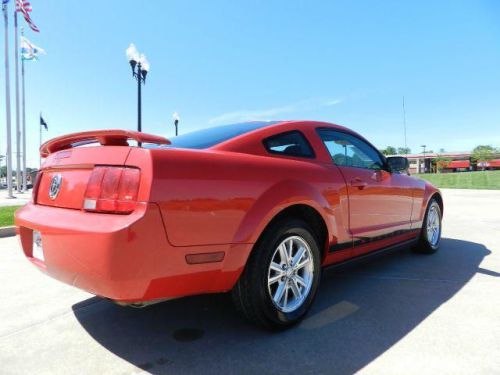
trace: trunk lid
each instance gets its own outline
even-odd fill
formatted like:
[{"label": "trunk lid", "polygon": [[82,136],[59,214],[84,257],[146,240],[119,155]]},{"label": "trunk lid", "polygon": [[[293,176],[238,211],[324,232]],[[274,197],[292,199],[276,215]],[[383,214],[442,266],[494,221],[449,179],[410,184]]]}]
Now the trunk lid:
[{"label": "trunk lid", "polygon": [[102,147],[98,146],[96,147],[84,147],[61,151],[51,154],[44,163],[34,195],[36,204],[65,208],[78,209],[82,209],[84,196],[91,173],[96,165],[124,166],[131,149],[130,147],[118,146],[112,146]]},{"label": "trunk lid", "polygon": [[[83,209],[86,191],[94,171],[108,169],[106,173],[102,174],[102,179],[92,182],[94,190],[98,189],[98,196],[93,197],[93,201],[86,203],[97,207],[84,206],[86,210],[93,210],[100,207],[110,212],[121,211],[128,212],[124,205],[131,207],[135,201],[146,201],[149,197],[151,175],[149,150],[140,148],[142,143],[163,144],[171,144],[168,139],[156,135],[126,130],[115,129],[111,130],[98,130],[69,134],[49,140],[40,147],[40,155],[46,158],[44,162],[33,193],[34,203],[42,205],[73,209]],[[129,140],[136,141],[139,147],[129,147]],[[115,169],[102,167],[127,167]],[[136,170],[131,171],[129,167]],[[100,191],[101,186],[104,190]]]}]

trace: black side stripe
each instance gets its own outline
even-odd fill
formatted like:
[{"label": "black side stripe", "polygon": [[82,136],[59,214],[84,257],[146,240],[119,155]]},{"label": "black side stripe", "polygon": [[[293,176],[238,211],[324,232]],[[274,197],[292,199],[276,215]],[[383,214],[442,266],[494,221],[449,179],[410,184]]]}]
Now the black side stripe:
[{"label": "black side stripe", "polygon": [[385,234],[377,236],[371,237],[358,237],[352,241],[349,241],[332,245],[329,249],[329,252],[334,252],[339,251],[366,244],[402,235],[408,233],[413,232],[416,234],[420,231],[420,227],[415,229],[411,229],[399,230]]},{"label": "black side stripe", "polygon": [[329,252],[345,250],[346,249],[352,248],[353,244],[352,241],[347,242],[339,243],[338,243],[329,247]]}]

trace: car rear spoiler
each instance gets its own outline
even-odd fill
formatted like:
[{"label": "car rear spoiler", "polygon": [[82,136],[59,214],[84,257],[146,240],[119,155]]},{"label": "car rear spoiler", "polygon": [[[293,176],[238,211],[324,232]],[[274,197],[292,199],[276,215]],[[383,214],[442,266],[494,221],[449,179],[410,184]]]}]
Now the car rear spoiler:
[{"label": "car rear spoiler", "polygon": [[41,157],[46,157],[50,154],[59,151],[88,144],[97,143],[101,144],[103,146],[107,146],[111,145],[116,146],[128,146],[128,140],[134,140],[140,143],[162,144],[167,145],[171,143],[167,138],[150,134],[134,131],[115,129],[111,130],[97,130],[84,132],[74,133],[54,138],[46,142],[40,146],[40,153]]}]

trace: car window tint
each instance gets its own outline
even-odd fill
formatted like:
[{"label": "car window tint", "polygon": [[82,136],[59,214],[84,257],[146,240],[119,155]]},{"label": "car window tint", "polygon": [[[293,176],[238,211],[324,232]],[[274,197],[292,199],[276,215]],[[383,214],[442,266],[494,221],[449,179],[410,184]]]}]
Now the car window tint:
[{"label": "car window tint", "polygon": [[309,143],[302,133],[298,131],[292,131],[290,132],[282,133],[268,138],[264,140],[264,145],[268,152],[276,154],[298,157],[305,157],[310,158],[314,157],[314,153]]},{"label": "car window tint", "polygon": [[369,169],[379,170],[383,168],[384,163],[378,152],[369,144],[357,137],[347,133],[328,129],[318,129],[318,133],[324,143],[336,165]]}]

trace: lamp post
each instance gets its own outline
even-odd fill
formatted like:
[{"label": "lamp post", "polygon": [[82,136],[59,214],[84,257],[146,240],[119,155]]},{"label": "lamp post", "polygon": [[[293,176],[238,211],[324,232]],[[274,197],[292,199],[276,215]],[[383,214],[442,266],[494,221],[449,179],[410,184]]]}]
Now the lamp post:
[{"label": "lamp post", "polygon": [[424,173],[426,173],[426,161],[425,157],[426,151],[426,145],[421,145],[422,149],[423,147],[423,151],[424,167]]},{"label": "lamp post", "polygon": [[174,124],[175,128],[175,136],[178,136],[178,126],[180,119],[180,118],[177,112],[174,112],[173,115]]},{"label": "lamp post", "polygon": [[126,51],[126,55],[132,69],[133,77],[137,80],[138,88],[138,118],[137,129],[140,133],[142,131],[141,116],[141,87],[146,81],[146,76],[149,71],[150,67],[149,63],[145,55],[139,53],[134,44],[130,44]]}]

